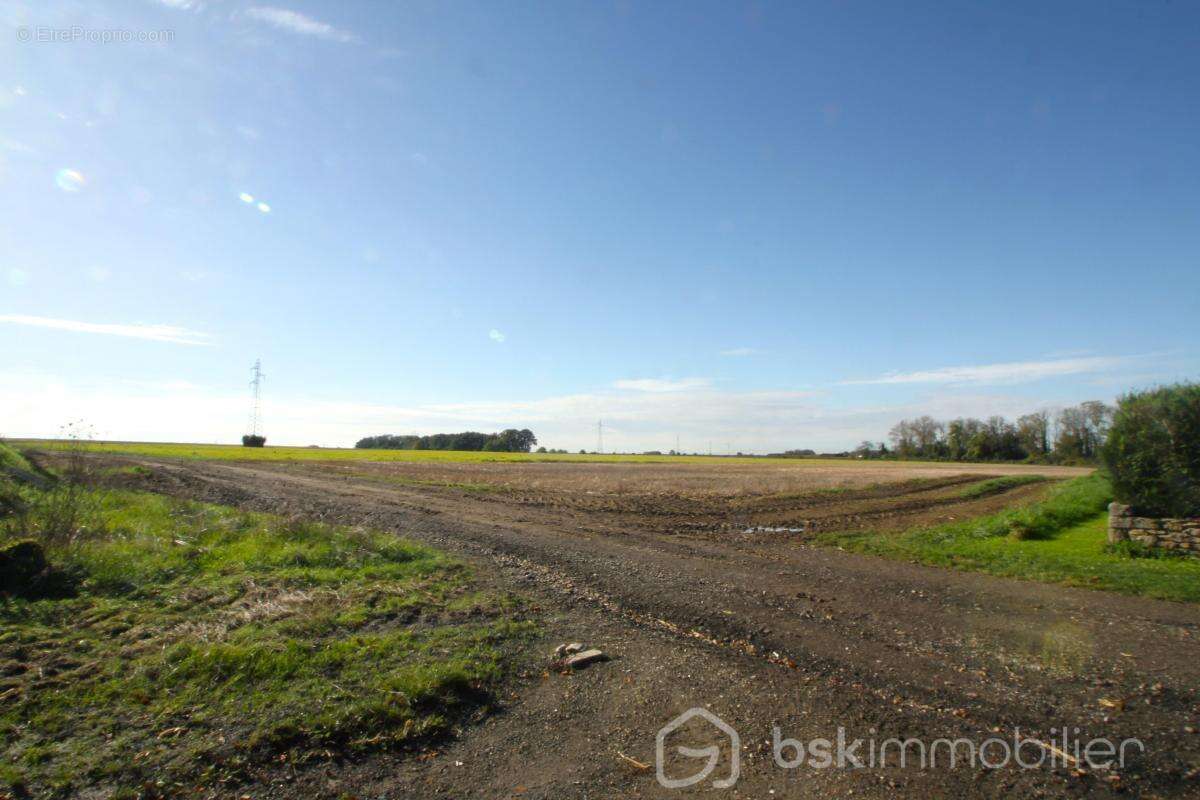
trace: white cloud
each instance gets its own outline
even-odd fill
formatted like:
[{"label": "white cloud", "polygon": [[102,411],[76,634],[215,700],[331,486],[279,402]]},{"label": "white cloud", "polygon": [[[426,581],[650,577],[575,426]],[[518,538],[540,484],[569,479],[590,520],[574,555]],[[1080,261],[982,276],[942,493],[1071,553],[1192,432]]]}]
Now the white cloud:
[{"label": "white cloud", "polygon": [[[729,393],[703,390],[677,393],[607,391],[512,401],[477,401],[405,406],[278,396],[269,392],[262,403],[268,439],[277,444],[351,446],[355,440],[370,434],[468,430],[498,430],[508,427],[531,427],[547,446],[594,447],[596,419],[604,419],[606,446],[626,450],[674,447],[676,433],[689,450],[706,450],[711,437],[715,450],[723,451],[727,443],[743,451],[781,449],[785,446],[822,446],[812,432],[829,427],[839,437],[838,426],[828,423],[810,393],[792,392]],[[95,427],[100,438],[157,441],[236,442],[244,431],[249,401],[240,386],[226,390],[196,387],[178,379],[132,381],[114,377],[93,381],[44,375],[0,374],[0,419],[4,420],[5,436],[54,436],[65,420],[83,419]]]},{"label": "white cloud", "polygon": [[13,153],[25,155],[36,155],[38,151],[31,146],[19,141],[11,139],[0,139],[0,149]]},{"label": "white cloud", "polygon": [[719,355],[727,357],[747,357],[761,353],[758,349],[750,347],[737,347],[719,351]]},{"label": "white cloud", "polygon": [[668,379],[651,379],[624,379],[615,381],[613,385],[618,389],[646,392],[674,392],[704,388],[710,386],[711,382],[708,378],[685,378],[676,380]]},{"label": "white cloud", "polygon": [[1062,349],[1049,352],[1042,354],[1043,358],[1048,359],[1058,359],[1080,357],[1092,355],[1094,351],[1086,348],[1079,348],[1077,349]]},{"label": "white cloud", "polygon": [[17,268],[9,268],[7,271],[7,280],[10,285],[17,287],[26,285],[29,281],[29,274],[24,270]]},{"label": "white cloud", "polygon": [[266,23],[279,29],[302,35],[345,43],[355,42],[357,37],[350,33],[292,10],[267,6],[256,6],[248,9],[244,14],[248,17]]},{"label": "white cloud", "polygon": [[1126,366],[1146,356],[1098,356],[1093,357],[1005,363],[988,365],[950,367],[904,373],[891,373],[877,378],[841,381],[841,385],[896,384],[952,384],[995,385],[1021,383],[1063,376],[1110,371]]},{"label": "white cloud", "polygon": [[[674,448],[677,435],[685,452],[723,452],[727,450],[762,453],[809,447],[824,452],[846,450],[864,439],[879,441],[898,420],[928,413],[938,419],[999,414],[1011,418],[1050,405],[1002,394],[966,394],[938,390],[926,398],[902,405],[838,406],[836,397],[810,392],[780,391],[735,392],[704,387],[670,392],[611,390],[519,400],[484,400],[423,405],[396,405],[278,395],[268,391],[262,406],[268,439],[275,444],[350,446],[362,436],[383,433],[429,433],[459,430],[498,430],[508,427],[530,427],[547,447],[594,448],[597,419],[603,419],[606,448],[630,451]],[[95,381],[47,375],[0,373],[0,415],[6,436],[54,436],[65,421],[83,418],[107,439],[236,443],[244,432],[249,401],[238,380],[227,389],[195,386],[179,375],[152,380],[129,380],[116,376]],[[1087,396],[1045,398],[1064,405],[1072,404]]]},{"label": "white cloud", "polygon": [[488,334],[489,338],[495,342],[500,343],[505,342],[506,338],[505,334],[496,329],[491,329]]},{"label": "white cloud", "polygon": [[0,323],[5,323],[62,330],[76,332],[118,336],[189,345],[211,345],[211,337],[207,334],[175,326],[143,323],[125,324],[92,323],[81,321],[22,315],[0,315]]},{"label": "white cloud", "polygon": [[191,11],[201,11],[205,4],[199,0],[156,0],[159,4],[176,10]]}]

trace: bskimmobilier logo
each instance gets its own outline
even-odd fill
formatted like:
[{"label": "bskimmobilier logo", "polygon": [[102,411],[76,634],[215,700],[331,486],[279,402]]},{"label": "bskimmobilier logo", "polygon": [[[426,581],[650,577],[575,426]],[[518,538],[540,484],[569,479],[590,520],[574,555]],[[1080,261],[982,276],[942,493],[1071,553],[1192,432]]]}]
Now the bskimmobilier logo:
[{"label": "bskimmobilier logo", "polygon": [[[1009,736],[992,735],[978,742],[968,737],[923,739],[919,738],[878,737],[873,727],[868,738],[854,737],[840,724],[833,738],[820,737],[803,740],[785,737],[779,725],[772,725],[772,764],[780,770],[813,769],[873,769],[882,767],[926,769],[977,769],[994,770],[1014,767],[1026,770],[1068,768],[1095,771],[1126,768],[1128,757],[1146,753],[1146,747],[1140,739],[1128,738],[1115,741],[1106,737],[1089,738],[1077,727],[1066,725],[1050,727],[1046,738],[1022,734],[1020,728],[1014,728]],[[712,780],[711,785],[715,790],[734,787],[740,776],[740,736],[734,728],[706,708],[694,707],[667,722],[656,735],[656,776],[659,784],[668,789],[688,788],[705,780],[716,771],[725,741],[730,745],[729,775]],[[704,762],[697,772],[687,777],[668,777],[668,737],[717,743],[695,748],[678,743],[672,753]],[[695,719],[708,725],[688,725]]]},{"label": "bskimmobilier logo", "polygon": [[[719,789],[732,787],[738,780],[740,773],[740,738],[738,733],[718,716],[704,708],[694,707],[677,716],[661,728],[656,737],[656,777],[661,786],[670,789],[684,788],[704,781],[715,769],[720,760],[721,742],[728,741],[731,753],[729,773],[727,777],[713,780],[712,787]],[[694,748],[681,745],[677,746],[677,753],[692,759],[706,759],[700,772],[685,778],[671,778],[666,775],[666,741],[669,736],[698,717],[713,725],[721,741],[708,747]]]}]

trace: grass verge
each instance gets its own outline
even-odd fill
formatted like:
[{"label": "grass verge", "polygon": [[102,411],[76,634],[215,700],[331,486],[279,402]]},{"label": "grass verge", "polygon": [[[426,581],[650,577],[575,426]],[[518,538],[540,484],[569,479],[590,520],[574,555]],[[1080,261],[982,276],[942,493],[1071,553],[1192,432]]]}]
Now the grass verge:
[{"label": "grass verge", "polygon": [[1024,485],[1043,482],[1049,479],[1044,475],[1007,475],[985,480],[970,485],[959,491],[959,497],[968,500],[981,498],[1009,491]]},{"label": "grass verge", "polygon": [[1067,481],[1053,488],[1044,500],[980,518],[896,534],[876,533],[819,535],[818,541],[865,553],[1003,576],[1093,588],[1163,599],[1200,602],[1200,558],[1143,558],[1134,553],[1108,547],[1106,505],[1111,499],[1111,489],[1105,477],[1096,474]]},{"label": "grass verge", "polygon": [[22,454],[17,450],[0,441],[0,473],[7,473],[11,470],[31,471],[32,467]]},{"label": "grass verge", "polygon": [[[57,599],[0,598],[0,786],[41,796],[70,795],[94,789],[108,796],[136,795],[148,785],[167,795],[202,786],[230,789],[269,768],[386,748],[418,747],[489,705],[492,692],[534,626],[518,599],[481,588],[468,567],[430,548],[382,533],[303,522],[134,492],[92,490],[88,525],[68,540],[58,536],[44,545],[49,562],[75,579],[73,595]],[[0,520],[0,549],[20,538],[40,539],[36,490],[21,488],[33,512]]]}]

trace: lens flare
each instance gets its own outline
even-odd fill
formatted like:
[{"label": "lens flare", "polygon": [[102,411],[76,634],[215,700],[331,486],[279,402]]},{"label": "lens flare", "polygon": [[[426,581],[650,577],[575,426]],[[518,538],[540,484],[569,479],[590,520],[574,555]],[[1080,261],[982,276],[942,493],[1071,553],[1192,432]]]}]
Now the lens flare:
[{"label": "lens flare", "polygon": [[248,204],[254,202],[254,197],[250,194],[245,192],[241,192],[238,196],[241,201]]},{"label": "lens flare", "polygon": [[263,202],[259,202],[257,205],[258,210],[263,213],[268,213],[271,211],[271,207],[267,203]]},{"label": "lens flare", "polygon": [[70,193],[76,193],[83,189],[86,184],[85,178],[78,170],[64,168],[57,171],[55,178],[55,183],[60,190]]}]

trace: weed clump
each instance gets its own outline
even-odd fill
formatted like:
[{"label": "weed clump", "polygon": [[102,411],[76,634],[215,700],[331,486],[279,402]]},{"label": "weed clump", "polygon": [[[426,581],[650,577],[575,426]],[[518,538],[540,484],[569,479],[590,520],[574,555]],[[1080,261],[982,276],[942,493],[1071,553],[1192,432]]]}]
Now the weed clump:
[{"label": "weed clump", "polygon": [[76,586],[76,576],[49,563],[41,544],[31,540],[21,540],[0,547],[0,597],[17,597],[26,599],[59,598],[73,596]]}]

